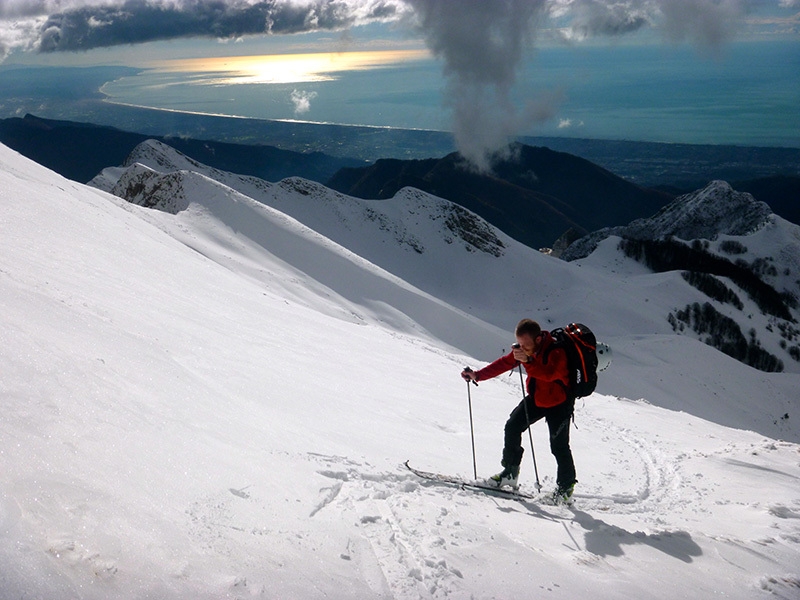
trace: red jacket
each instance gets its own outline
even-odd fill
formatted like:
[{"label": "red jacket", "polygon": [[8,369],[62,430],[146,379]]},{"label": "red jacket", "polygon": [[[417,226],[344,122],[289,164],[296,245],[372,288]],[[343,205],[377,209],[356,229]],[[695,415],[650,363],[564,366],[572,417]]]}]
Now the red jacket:
[{"label": "red jacket", "polygon": [[[545,331],[541,346],[538,352],[532,357],[530,362],[522,363],[527,374],[526,389],[534,394],[534,401],[537,406],[544,408],[554,407],[566,401],[566,387],[568,383],[568,370],[566,352],[561,348],[554,348],[548,353],[546,365],[542,359],[548,346],[553,343],[553,339],[549,332]],[[513,357],[513,352],[498,359],[475,373],[477,381],[490,379],[513,369],[520,363]]]}]

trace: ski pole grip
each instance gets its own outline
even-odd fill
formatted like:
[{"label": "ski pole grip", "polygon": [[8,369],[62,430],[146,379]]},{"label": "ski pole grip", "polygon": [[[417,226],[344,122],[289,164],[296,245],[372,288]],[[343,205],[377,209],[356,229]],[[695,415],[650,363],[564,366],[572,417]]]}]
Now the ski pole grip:
[{"label": "ski pole grip", "polygon": [[[477,381],[473,379],[466,379],[467,383],[471,383],[477,387],[478,385]],[[473,371],[469,366],[465,366],[463,370],[465,372],[473,372]]]}]

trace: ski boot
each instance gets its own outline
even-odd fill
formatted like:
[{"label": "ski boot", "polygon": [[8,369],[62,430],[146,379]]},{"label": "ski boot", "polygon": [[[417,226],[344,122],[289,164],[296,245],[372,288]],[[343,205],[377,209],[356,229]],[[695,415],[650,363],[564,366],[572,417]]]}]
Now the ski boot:
[{"label": "ski boot", "polygon": [[556,489],[552,494],[551,499],[554,505],[571,505],[573,502],[572,496],[573,496],[575,486],[577,482],[574,482],[567,486],[558,485]]},{"label": "ski boot", "polygon": [[518,480],[520,468],[518,464],[515,466],[507,466],[499,473],[490,477],[486,482],[487,485],[498,488],[507,487],[514,489],[518,489]]}]

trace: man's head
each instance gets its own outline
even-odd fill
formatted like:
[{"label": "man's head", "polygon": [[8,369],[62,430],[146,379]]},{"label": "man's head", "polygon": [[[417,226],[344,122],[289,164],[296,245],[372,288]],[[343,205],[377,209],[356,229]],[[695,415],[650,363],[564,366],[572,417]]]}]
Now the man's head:
[{"label": "man's head", "polygon": [[518,324],[515,330],[516,339],[520,346],[528,355],[532,355],[538,348],[541,341],[541,327],[537,322],[530,319],[522,319]]}]

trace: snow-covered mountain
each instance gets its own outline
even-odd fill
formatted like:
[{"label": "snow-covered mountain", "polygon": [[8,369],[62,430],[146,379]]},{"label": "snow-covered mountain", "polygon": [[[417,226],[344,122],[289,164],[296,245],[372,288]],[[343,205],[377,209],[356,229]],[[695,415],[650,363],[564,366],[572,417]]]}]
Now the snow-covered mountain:
[{"label": "snow-covered mountain", "polygon": [[[140,145],[127,162],[127,170],[109,169],[97,179],[97,185],[132,202],[174,212],[179,201],[182,209],[192,195],[213,198],[214,192],[201,192],[192,184],[190,193],[182,190],[182,182],[197,178],[199,173],[293,217],[304,224],[423,291],[489,323],[504,333],[517,321],[520,309],[540,314],[552,327],[577,318],[596,325],[604,335],[627,335],[643,332],[670,333],[676,327],[670,322],[688,303],[711,300],[690,288],[677,272],[666,275],[676,282],[675,289],[642,307],[637,292],[618,293],[631,283],[619,273],[614,249],[591,259],[596,267],[587,277],[579,265],[566,266],[515,242],[460,206],[411,188],[404,188],[392,199],[379,201],[363,200],[340,194],[313,182],[293,177],[273,185],[257,179],[220,172],[191,160],[165,145],[152,141]],[[716,242],[723,247],[744,234],[755,233],[744,240],[752,247],[738,246],[736,260],[757,263],[770,259],[772,271],[760,275],[780,290],[800,298],[800,281],[794,274],[800,272],[800,228],[771,214],[766,204],[755,202],[750,194],[738,194],[723,182],[715,182],[704,190],[683,198],[649,220],[633,223],[630,228],[649,238],[664,235],[712,235],[713,227],[728,233]],[[753,316],[750,302],[736,310],[720,304],[719,311],[747,331],[757,322],[756,342],[788,371],[799,372],[800,364],[789,352],[800,351],[792,325],[784,332],[772,317]],[[489,359],[502,348],[506,338],[482,338],[483,345],[460,348]],[[619,309],[624,318],[608,323],[609,308]],[[624,330],[615,330],[616,323],[624,323]],[[614,290],[611,298],[603,290]]]},{"label": "snow-covered mountain", "polygon": [[[676,332],[694,331],[698,337],[753,366],[766,370],[793,370],[800,359],[800,329],[797,324],[800,293],[800,227],[774,214],[765,203],[756,201],[749,193],[735,192],[727,182],[713,181],[701,190],[680,197],[650,218],[636,220],[627,226],[603,229],[572,243],[561,255],[567,261],[585,258],[604,240],[623,238],[618,250],[641,261],[656,271],[680,271],[685,279],[708,296],[702,303],[696,301],[674,311],[668,317]],[[756,304],[756,310],[741,301],[740,296],[746,296]]]},{"label": "snow-covered mountain", "polygon": [[[5,405],[0,427],[0,598],[493,598],[591,595],[599,598],[796,597],[800,586],[800,496],[798,486],[797,372],[758,372],[687,336],[677,336],[662,314],[702,294],[674,273],[655,274],[619,253],[610,238],[585,260],[566,263],[524,247],[450,204],[409,189],[380,204],[357,201],[298,178],[271,184],[190,168],[137,161],[104,180],[151,192],[142,201],[171,210],[146,209],[99,190],[70,182],[0,146],[0,389]],[[588,323],[614,348],[614,363],[602,376],[598,393],[579,403],[573,441],[580,483],[575,508],[520,503],[422,483],[401,466],[408,457],[420,468],[470,475],[470,422],[461,368],[494,358],[510,340],[510,330],[522,315],[556,325],[577,319]],[[504,420],[519,399],[519,379],[503,376],[472,390],[478,470],[484,476],[497,470]],[[554,470],[543,425],[532,428],[543,484],[551,487]],[[533,469],[526,461],[522,479],[530,490]]]},{"label": "snow-covered mountain", "polygon": [[736,191],[725,181],[712,181],[705,188],[679,197],[651,217],[635,220],[628,225],[601,229],[573,242],[563,253],[562,258],[569,261],[588,256],[600,241],[610,236],[627,237],[639,239],[656,239],[672,236],[685,240],[703,239],[716,240],[720,235],[746,236],[763,227],[775,216],[767,204],[755,200],[751,194]]}]

